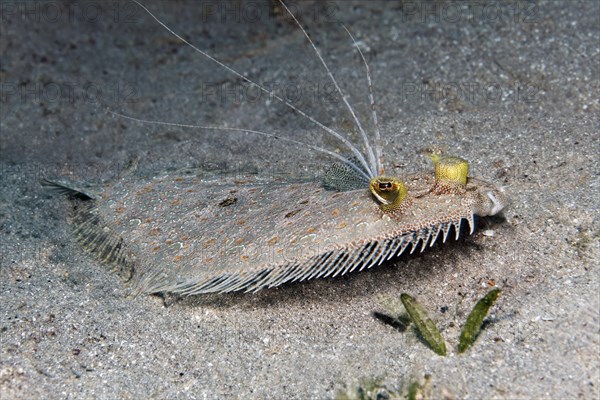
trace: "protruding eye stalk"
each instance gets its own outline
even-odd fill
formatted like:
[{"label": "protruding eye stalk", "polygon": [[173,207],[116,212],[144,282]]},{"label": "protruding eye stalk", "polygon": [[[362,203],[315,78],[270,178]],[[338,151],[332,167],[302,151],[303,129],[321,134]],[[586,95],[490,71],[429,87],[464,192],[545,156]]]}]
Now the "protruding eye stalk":
[{"label": "protruding eye stalk", "polygon": [[[431,158],[434,164],[435,181],[432,187],[409,194],[404,182],[399,178],[384,176],[378,176],[371,179],[369,184],[370,190],[379,203],[380,209],[387,214],[391,214],[398,217],[404,213],[416,199],[436,200],[434,198],[428,199],[427,196],[431,194],[438,195],[456,195],[463,196],[461,201],[465,204],[470,204],[474,214],[482,216],[495,215],[508,205],[509,201],[502,189],[478,179],[474,178],[468,178],[469,168],[469,162],[459,157],[442,155],[441,151],[428,149],[421,152]],[[430,174],[424,178],[420,176],[417,181],[430,183]],[[409,180],[412,189],[415,189],[415,183]],[[469,181],[469,189],[466,188]]]},{"label": "protruding eye stalk", "polygon": [[371,179],[370,184],[370,190],[371,192],[379,202],[381,210],[387,213],[398,214],[402,213],[410,203],[407,189],[402,180],[395,178],[383,176],[379,176]]},{"label": "protruding eye stalk", "polygon": [[432,190],[432,192],[436,194],[453,193],[462,193],[466,187],[469,170],[469,164],[467,160],[453,156],[444,156],[438,151],[430,151],[425,154],[434,162],[435,180],[435,184]]}]

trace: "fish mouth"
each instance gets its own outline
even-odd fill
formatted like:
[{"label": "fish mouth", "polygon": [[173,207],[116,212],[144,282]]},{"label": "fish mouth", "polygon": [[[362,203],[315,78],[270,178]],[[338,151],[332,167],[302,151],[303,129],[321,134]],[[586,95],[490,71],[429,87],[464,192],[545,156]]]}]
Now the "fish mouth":
[{"label": "fish mouth", "polygon": [[491,202],[491,206],[487,215],[491,216],[495,215],[499,213],[508,206],[510,202],[508,198],[504,193],[503,188],[499,188],[497,191],[491,190],[487,190],[486,195]]}]

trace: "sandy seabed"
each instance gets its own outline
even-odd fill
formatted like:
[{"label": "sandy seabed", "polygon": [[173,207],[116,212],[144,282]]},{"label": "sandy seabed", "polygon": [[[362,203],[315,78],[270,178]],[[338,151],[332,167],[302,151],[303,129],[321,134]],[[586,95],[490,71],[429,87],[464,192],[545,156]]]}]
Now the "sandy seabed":
[{"label": "sandy seabed", "polygon": [[[157,296],[126,297],[127,287],[75,243],[67,221],[69,203],[39,186],[38,178],[58,176],[85,183],[112,178],[137,156],[140,171],[197,166],[316,175],[332,160],[323,155],[267,138],[140,124],[105,113],[107,108],[145,119],[259,129],[336,150],[340,145],[269,96],[242,85],[240,79],[183,45],[134,3],[103,1],[2,1],[1,6],[0,123],[0,285],[0,390],[3,399],[57,398],[251,398],[322,399],[376,377],[390,389],[430,375],[433,398],[599,398],[600,383],[598,191],[600,6],[595,2],[538,1],[517,3],[437,2],[301,2],[292,8],[311,34],[362,119],[369,120],[365,71],[338,19],[351,30],[370,64],[388,170],[398,174],[429,167],[416,150],[436,143],[471,161],[472,174],[503,184],[513,201],[502,217],[481,221],[475,234],[412,256],[403,256],[371,270],[336,278],[290,284],[252,294],[215,295],[166,300]],[[353,131],[351,120],[302,34],[276,3],[246,2],[145,1],[145,5],[177,32],[249,77],[275,89],[322,122],[342,131]],[[402,333],[371,315],[405,291],[418,298],[441,329],[451,351],[447,357],[438,357],[409,330]],[[475,346],[462,356],[455,351],[461,327],[472,306],[494,284],[504,290]]]}]

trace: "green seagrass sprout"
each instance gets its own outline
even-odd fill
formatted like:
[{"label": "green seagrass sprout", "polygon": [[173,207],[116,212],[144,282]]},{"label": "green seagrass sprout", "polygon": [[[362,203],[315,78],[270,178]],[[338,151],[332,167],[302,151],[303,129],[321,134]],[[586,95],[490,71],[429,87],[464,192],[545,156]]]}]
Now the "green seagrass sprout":
[{"label": "green seagrass sprout", "polygon": [[496,288],[489,292],[480,300],[478,302],[469,315],[461,333],[458,349],[459,354],[466,351],[476,339],[481,329],[482,324],[490,309],[500,295],[501,290]]},{"label": "green seagrass sprout", "polygon": [[434,352],[441,356],[445,356],[447,353],[445,342],[439,330],[421,305],[411,296],[405,293],[401,294],[401,300],[405,307],[409,315],[423,338],[429,345]]},{"label": "green seagrass sprout", "polygon": [[[422,306],[410,295],[403,293],[401,296],[401,300],[411,320],[424,340],[434,352],[441,356],[445,356],[447,353],[445,342],[438,328]],[[489,292],[480,300],[477,303],[469,315],[460,336],[458,348],[459,353],[465,352],[474,342],[480,333],[483,322],[489,311],[501,293],[501,289],[495,288]]]}]

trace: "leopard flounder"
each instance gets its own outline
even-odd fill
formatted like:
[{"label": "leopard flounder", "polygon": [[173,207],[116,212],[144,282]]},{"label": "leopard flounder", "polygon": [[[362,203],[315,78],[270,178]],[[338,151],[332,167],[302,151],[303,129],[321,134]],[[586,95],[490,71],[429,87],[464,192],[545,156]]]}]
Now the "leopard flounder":
[{"label": "leopard flounder", "polygon": [[[96,191],[81,189],[69,182],[44,180],[43,184],[69,195],[75,205],[71,220],[77,238],[84,247],[115,268],[124,279],[131,280],[137,293],[173,293],[187,295],[259,290],[288,282],[340,275],[380,264],[407,251],[423,250],[438,240],[445,241],[452,231],[458,240],[462,220],[467,222],[471,233],[474,228],[474,216],[497,215],[509,202],[502,188],[468,175],[468,162],[458,157],[446,156],[436,151],[427,151],[434,163],[434,170],[400,178],[383,175],[381,150],[370,77],[366,64],[375,135],[375,146],[370,146],[367,136],[322,57],[303,28],[298,25],[309,41],[352,115],[361,133],[367,150],[365,155],[345,137],[320,123],[258,84],[253,82],[187,42],[160,21],[141,4],[148,13],[173,34],[202,54],[292,108],[341,141],[353,155],[347,157],[307,144],[303,145],[331,155],[339,159],[327,171],[321,181],[288,183],[256,176],[222,175],[208,178],[197,169],[143,176],[130,174],[115,179]],[[234,128],[222,128],[266,135],[266,133]]]}]

